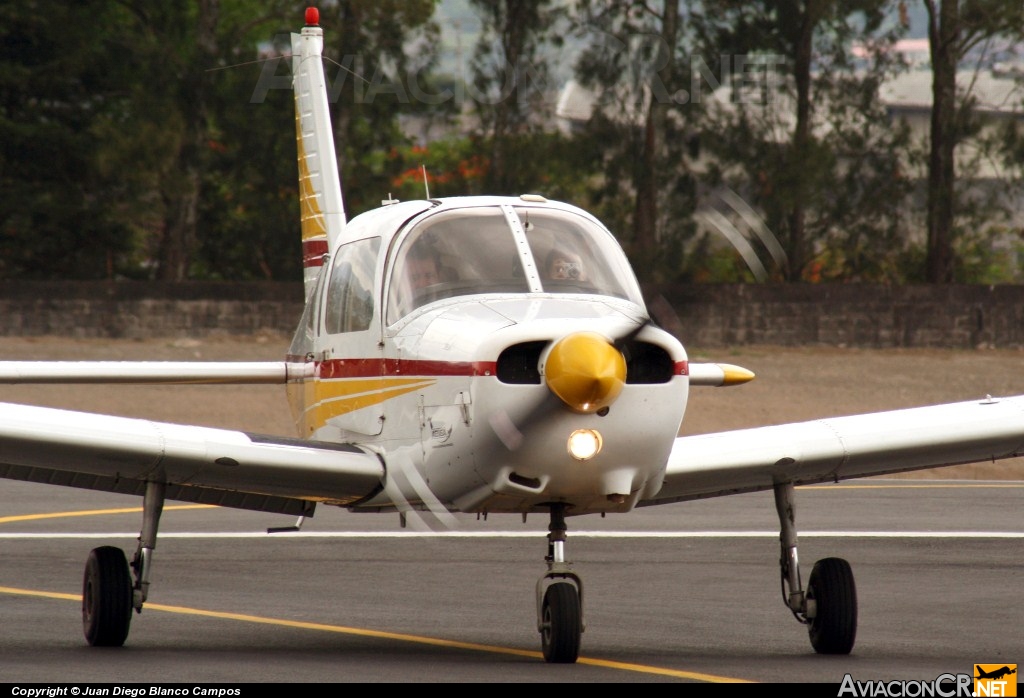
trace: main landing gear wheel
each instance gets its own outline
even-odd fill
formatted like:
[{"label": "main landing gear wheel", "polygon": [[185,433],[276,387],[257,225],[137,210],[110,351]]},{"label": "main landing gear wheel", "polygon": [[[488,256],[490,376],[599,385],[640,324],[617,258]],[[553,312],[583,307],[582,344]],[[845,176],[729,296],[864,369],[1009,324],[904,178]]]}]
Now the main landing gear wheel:
[{"label": "main landing gear wheel", "polygon": [[857,603],[855,586],[851,567],[847,561],[839,558],[826,558],[818,561],[813,568],[807,584],[807,601],[815,606],[814,616],[809,619],[808,630],[812,646],[818,654],[849,654],[854,646],[857,624]]},{"label": "main landing gear wheel", "polygon": [[575,663],[578,657],[581,641],[581,605],[577,589],[573,584],[563,582],[552,584],[545,593],[542,611],[542,649],[545,660],[550,663]]},{"label": "main landing gear wheel", "polygon": [[126,558],[122,550],[111,545],[92,549],[84,571],[82,603],[83,630],[88,643],[93,646],[122,646],[127,638],[133,609],[133,586]]}]

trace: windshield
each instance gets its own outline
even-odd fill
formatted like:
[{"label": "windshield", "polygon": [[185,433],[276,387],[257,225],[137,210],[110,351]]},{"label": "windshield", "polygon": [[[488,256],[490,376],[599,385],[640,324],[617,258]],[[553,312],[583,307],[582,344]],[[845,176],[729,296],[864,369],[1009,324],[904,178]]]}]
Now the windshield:
[{"label": "windshield", "polygon": [[609,233],[588,219],[567,211],[522,207],[517,207],[516,212],[526,237],[539,273],[543,291],[551,293],[578,293],[607,295],[642,303],[632,271],[622,251]]},{"label": "windshield", "polygon": [[608,295],[642,304],[639,288],[624,255],[612,236],[593,221],[568,211],[537,207],[514,207],[481,206],[447,211],[429,216],[415,224],[403,240],[395,258],[388,295],[387,323],[391,324],[418,307],[440,299],[471,294],[498,293],[569,293]]}]

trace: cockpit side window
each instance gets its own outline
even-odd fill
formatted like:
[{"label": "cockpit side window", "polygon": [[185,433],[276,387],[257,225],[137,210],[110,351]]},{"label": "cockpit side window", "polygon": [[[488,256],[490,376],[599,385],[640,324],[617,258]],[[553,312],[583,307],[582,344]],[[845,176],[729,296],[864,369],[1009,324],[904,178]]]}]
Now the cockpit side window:
[{"label": "cockpit side window", "polygon": [[288,350],[288,355],[295,360],[305,355],[312,350],[317,328],[316,324],[319,317],[319,302],[327,274],[326,267],[320,266],[314,288],[309,291],[306,297],[303,313],[298,326]]},{"label": "cockpit side window", "polygon": [[523,273],[512,232],[501,210],[495,207],[480,207],[439,213],[419,222],[409,233],[398,250],[392,268],[388,296],[387,322],[391,324],[418,307],[440,299],[471,294],[511,292],[524,293],[530,290]]},{"label": "cockpit side window", "polygon": [[327,295],[324,317],[324,331],[329,334],[363,331],[370,329],[374,310],[374,277],[381,241],[378,236],[346,244],[339,248],[334,260]]}]

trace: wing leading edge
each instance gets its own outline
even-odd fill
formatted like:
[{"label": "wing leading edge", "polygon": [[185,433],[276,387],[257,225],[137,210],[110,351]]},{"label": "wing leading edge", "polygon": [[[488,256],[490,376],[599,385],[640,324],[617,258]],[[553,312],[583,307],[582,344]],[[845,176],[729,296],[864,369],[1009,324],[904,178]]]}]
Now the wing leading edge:
[{"label": "wing leading edge", "polygon": [[0,383],[19,384],[104,384],[282,384],[310,376],[313,368],[312,363],[254,362],[96,361],[0,361]]},{"label": "wing leading edge", "polygon": [[1024,456],[1024,396],[1013,396],[851,416],[677,438],[671,452],[663,487],[656,496],[640,504],[650,505],[769,489],[778,483],[806,484]]},{"label": "wing leading edge", "polygon": [[379,491],[384,473],[382,461],[374,454],[354,446],[272,436],[7,403],[0,403],[0,477],[116,492],[142,494],[148,481],[167,483],[167,498],[279,513],[311,515],[317,502],[347,506]]}]

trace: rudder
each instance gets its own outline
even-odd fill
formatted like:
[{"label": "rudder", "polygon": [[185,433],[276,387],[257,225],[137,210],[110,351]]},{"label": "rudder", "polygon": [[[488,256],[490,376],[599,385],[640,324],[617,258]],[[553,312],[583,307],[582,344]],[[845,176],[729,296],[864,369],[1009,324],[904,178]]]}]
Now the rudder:
[{"label": "rudder", "polygon": [[323,34],[315,7],[306,10],[306,25],[299,34],[292,34],[292,62],[296,115],[296,132],[304,280],[307,298],[315,283],[324,256],[335,248],[346,222],[338,165],[334,144],[322,59]]}]

